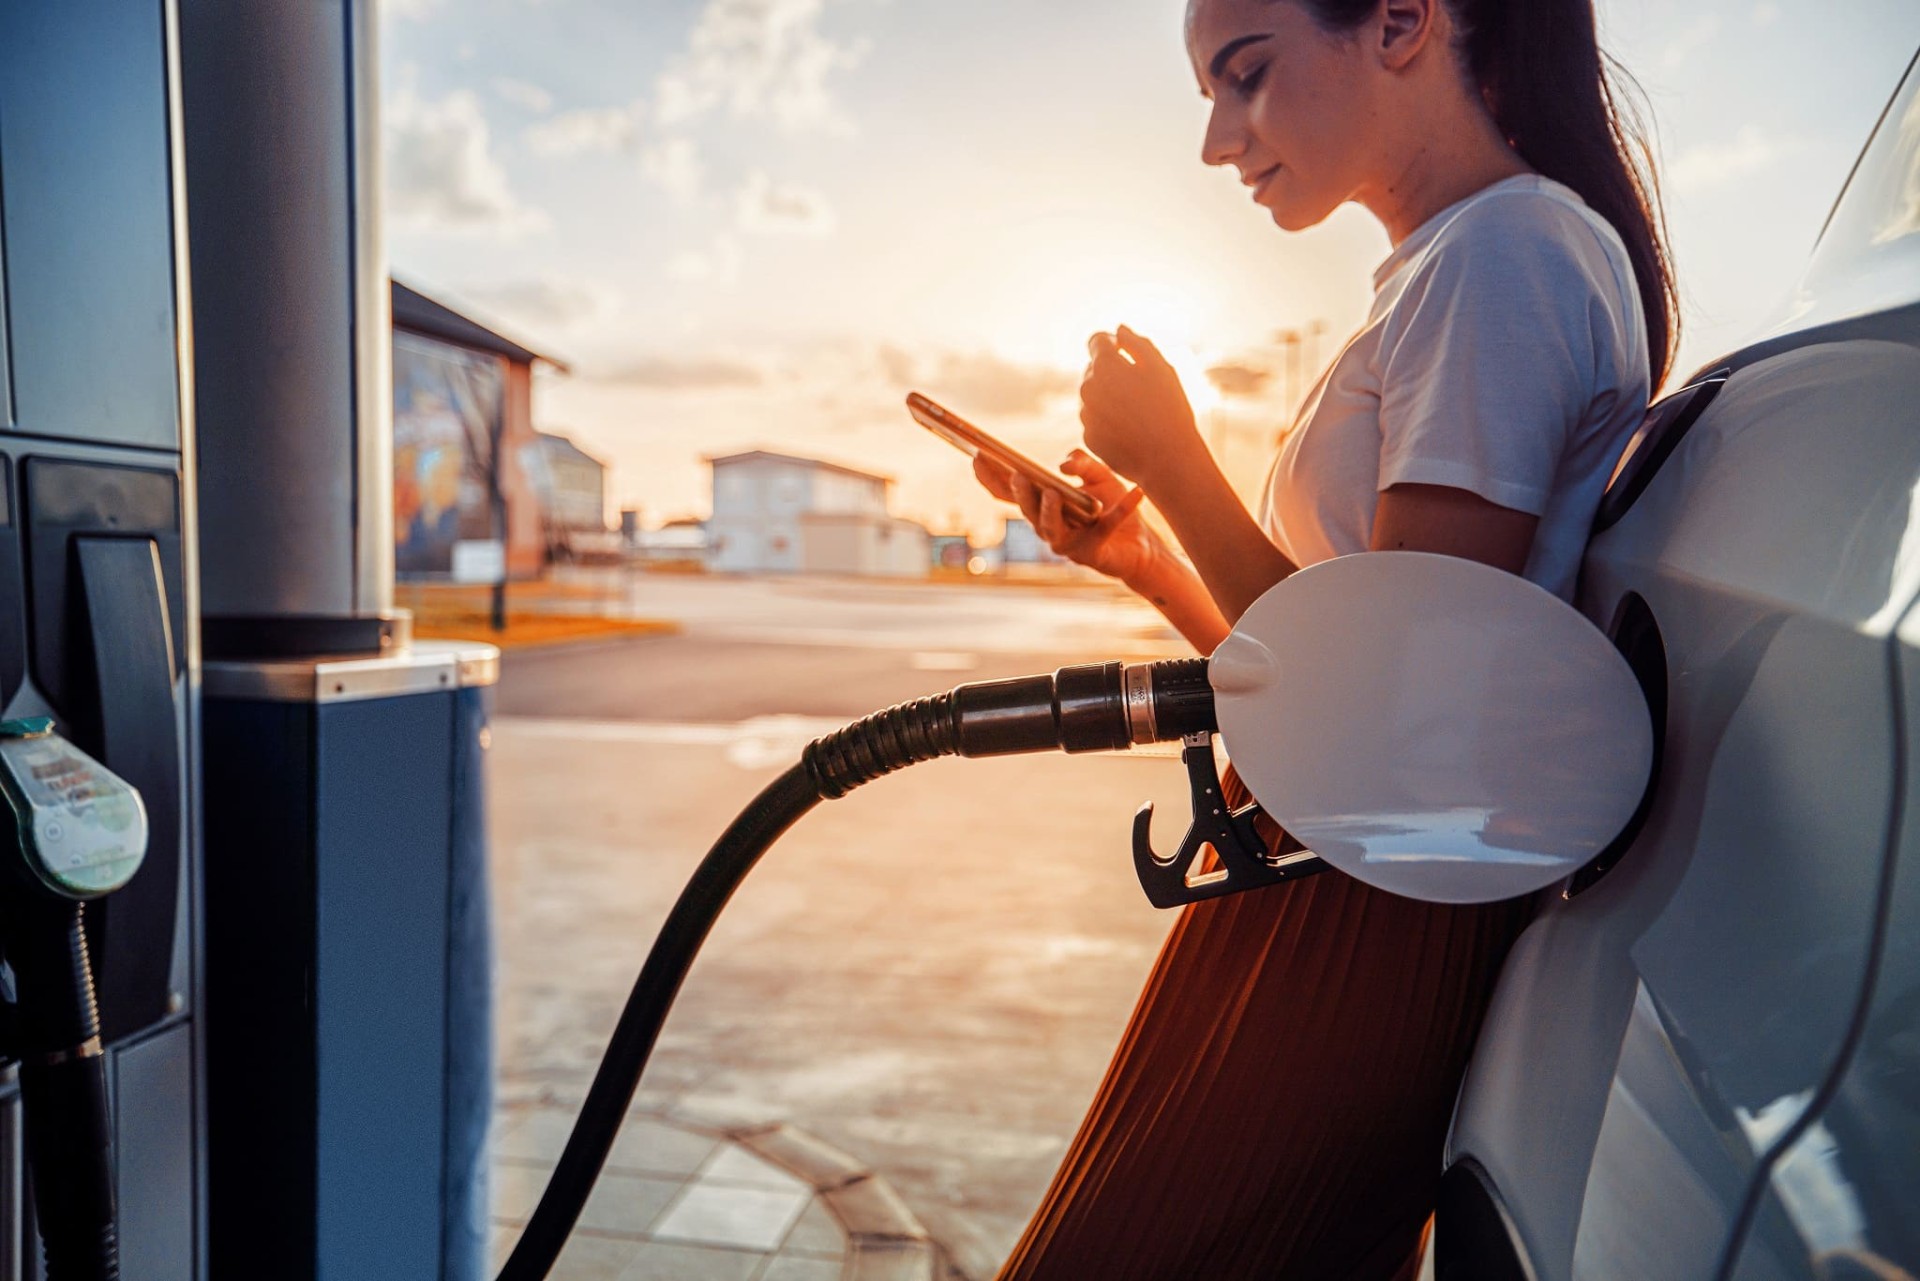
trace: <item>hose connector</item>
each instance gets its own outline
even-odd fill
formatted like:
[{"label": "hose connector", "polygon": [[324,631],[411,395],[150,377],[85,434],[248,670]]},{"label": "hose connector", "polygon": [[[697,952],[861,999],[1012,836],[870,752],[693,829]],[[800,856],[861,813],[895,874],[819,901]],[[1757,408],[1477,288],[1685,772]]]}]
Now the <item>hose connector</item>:
[{"label": "hose connector", "polygon": [[949,692],[888,708],[814,741],[805,749],[804,766],[823,799],[838,799],[859,786],[907,766],[946,755],[980,757],[1062,750],[1071,753],[1124,750],[1135,744],[1173,740],[1214,728],[1213,698],[1205,660],[1196,658],[1130,665],[1115,662],[1070,666],[1046,675],[964,684]]}]

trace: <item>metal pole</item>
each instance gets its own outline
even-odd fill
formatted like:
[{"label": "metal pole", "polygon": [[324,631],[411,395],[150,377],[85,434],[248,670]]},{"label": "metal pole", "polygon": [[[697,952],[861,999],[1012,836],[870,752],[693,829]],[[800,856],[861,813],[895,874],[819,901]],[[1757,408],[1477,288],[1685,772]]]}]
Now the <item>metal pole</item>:
[{"label": "metal pole", "polygon": [[386,262],[380,228],[376,21],[371,0],[291,5],[242,0],[185,0],[182,6],[183,90],[194,300],[195,376],[200,419],[201,547],[206,650],[215,658],[380,650],[396,643],[392,605],[391,336]]}]

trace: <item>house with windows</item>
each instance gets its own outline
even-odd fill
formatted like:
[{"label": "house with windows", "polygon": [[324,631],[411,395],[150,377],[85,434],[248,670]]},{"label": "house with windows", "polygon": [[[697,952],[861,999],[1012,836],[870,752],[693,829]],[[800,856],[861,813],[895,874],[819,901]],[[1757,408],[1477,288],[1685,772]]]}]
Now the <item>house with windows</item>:
[{"label": "house with windows", "polygon": [[760,450],[706,458],[712,474],[712,514],[707,524],[710,568],[721,573],[811,573],[903,577],[926,577],[930,564],[930,535],[922,525],[893,516],[887,508],[892,479],[820,460]]}]

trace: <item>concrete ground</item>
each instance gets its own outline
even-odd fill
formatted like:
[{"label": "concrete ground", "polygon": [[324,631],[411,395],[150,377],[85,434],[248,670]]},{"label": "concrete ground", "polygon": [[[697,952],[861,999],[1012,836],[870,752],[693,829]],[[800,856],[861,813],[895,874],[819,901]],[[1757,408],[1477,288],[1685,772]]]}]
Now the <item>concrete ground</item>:
[{"label": "concrete ground", "polygon": [[[664,1030],[635,1107],[665,1124],[715,1132],[785,1123],[853,1156],[888,1184],[968,1277],[989,1278],[1017,1239],[1085,1109],[1171,919],[1147,906],[1130,869],[1127,832],[1140,801],[1158,802],[1160,843],[1174,843],[1186,823],[1184,776],[1172,756],[1029,757],[925,764],[819,808],[776,845],[720,919]],[[974,679],[1049,670],[1072,661],[1181,652],[1147,612],[1100,593],[787,581],[672,580],[668,594],[639,579],[632,608],[681,621],[683,634],[611,645],[517,652],[505,660],[492,739],[495,901],[499,919],[502,1106],[509,1115],[577,1104],[648,945],[692,866],[733,815],[817,733],[888,703]]]}]

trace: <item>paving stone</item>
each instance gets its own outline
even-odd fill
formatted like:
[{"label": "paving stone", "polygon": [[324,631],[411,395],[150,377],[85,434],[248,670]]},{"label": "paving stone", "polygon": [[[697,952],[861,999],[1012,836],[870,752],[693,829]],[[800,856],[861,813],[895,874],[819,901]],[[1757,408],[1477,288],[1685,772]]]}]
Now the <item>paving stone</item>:
[{"label": "paving stone", "polygon": [[692,1176],[711,1158],[721,1143],[717,1138],[652,1118],[629,1113],[609,1153],[608,1168],[630,1173],[684,1178]]},{"label": "paving stone", "polygon": [[783,1254],[769,1260],[764,1270],[755,1281],[841,1281],[842,1267],[841,1261],[809,1258]]},{"label": "paving stone", "polygon": [[765,1160],[744,1148],[731,1143],[724,1144],[701,1169],[698,1177],[701,1182],[788,1191],[799,1190],[812,1191],[812,1185],[784,1169]]},{"label": "paving stone", "polygon": [[899,1242],[880,1246],[872,1245],[857,1247],[850,1260],[846,1275],[847,1281],[935,1281],[936,1254],[931,1246],[922,1242]]},{"label": "paving stone", "polygon": [[765,1262],[766,1255],[755,1252],[650,1242],[641,1244],[615,1281],[750,1281]]},{"label": "paving stone", "polygon": [[551,1281],[621,1281],[644,1243],[583,1235],[576,1233],[569,1240],[561,1252],[550,1275]]},{"label": "paving stone", "polygon": [[549,1180],[551,1169],[551,1162],[510,1159],[495,1161],[492,1168],[493,1217],[521,1226],[529,1219]]},{"label": "paving stone", "polygon": [[650,1178],[602,1171],[578,1221],[578,1230],[637,1236],[645,1234],[684,1186],[680,1180]]},{"label": "paving stone", "polygon": [[496,1223],[492,1225],[491,1240],[491,1270],[495,1275],[503,1267],[513,1248],[517,1243],[522,1231],[520,1227]]},{"label": "paving stone", "polygon": [[823,1202],[816,1198],[804,1210],[781,1245],[782,1254],[793,1253],[837,1259],[843,1257],[847,1249],[847,1239],[843,1228],[827,1209]]},{"label": "paving stone", "polygon": [[734,1135],[735,1140],[803,1179],[816,1189],[823,1191],[844,1186],[871,1173],[864,1163],[809,1134],[784,1124],[761,1130]]},{"label": "paving stone", "polygon": [[890,1186],[880,1179],[868,1177],[823,1195],[830,1209],[851,1238],[923,1240],[927,1237],[925,1230]]},{"label": "paving stone", "polygon": [[516,1116],[502,1116],[495,1119],[494,1156],[546,1162],[550,1165],[557,1161],[576,1118],[575,1114],[548,1109],[534,1109]]},{"label": "paving stone", "polygon": [[698,1182],[691,1184],[653,1226],[653,1235],[660,1239],[770,1252],[782,1241],[811,1198],[804,1188],[789,1191],[739,1187]]}]

